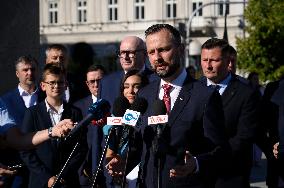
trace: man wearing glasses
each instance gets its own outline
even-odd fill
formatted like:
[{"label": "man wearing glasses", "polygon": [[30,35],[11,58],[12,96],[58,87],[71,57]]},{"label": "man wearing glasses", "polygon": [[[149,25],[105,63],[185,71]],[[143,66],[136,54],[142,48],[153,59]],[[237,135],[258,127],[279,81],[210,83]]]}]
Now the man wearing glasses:
[{"label": "man wearing glasses", "polygon": [[[98,163],[101,148],[102,134],[99,134],[99,130],[98,126],[93,126],[91,123],[88,127],[87,138],[88,143],[88,147],[90,151],[88,154],[88,157],[84,163],[84,164],[81,171],[80,169],[80,174],[83,174],[83,176],[80,176],[80,186],[83,187],[90,187],[89,180],[88,182],[88,177],[90,178],[92,175],[92,171],[93,173],[96,168]],[[101,65],[91,65],[88,69],[86,75],[86,84],[91,94],[91,95],[88,96],[74,103],[74,106],[78,107],[81,111],[84,118],[88,113],[88,110],[92,103],[98,102],[97,101],[97,97],[100,81],[103,77],[105,73],[105,68]]]},{"label": "man wearing glasses", "polygon": [[140,38],[135,36],[127,36],[121,41],[120,48],[118,54],[119,59],[122,69],[122,71],[118,71],[108,75],[102,79],[99,89],[98,97],[101,98],[108,100],[112,105],[115,99],[115,98],[119,96],[120,87],[121,81],[125,73],[129,71],[134,69],[139,70],[145,74],[149,79],[149,81],[153,81],[156,77],[153,77],[153,71],[152,71],[147,67],[145,63],[146,61],[146,50],[144,41]]},{"label": "man wearing glasses", "polygon": [[[73,136],[64,140],[60,139],[51,139],[31,150],[21,151],[21,156],[24,162],[30,171],[29,186],[31,188],[35,187],[40,188],[52,187],[54,182],[55,184],[58,173],[63,169],[57,186],[61,187],[61,183],[66,187],[79,187],[79,178],[77,172],[85,157],[87,150],[87,142],[85,136],[81,136],[86,130],[85,128]],[[22,126],[22,131],[26,134],[32,132],[48,129],[48,133],[52,138],[52,129],[63,119],[70,119],[74,122],[78,122],[82,119],[82,115],[79,109],[72,106],[65,102],[63,99],[64,92],[66,88],[66,83],[65,72],[57,65],[51,64],[47,64],[44,68],[42,76],[41,88],[46,94],[45,100],[26,110]],[[66,162],[68,158],[68,164],[63,168],[63,167]],[[75,150],[75,143],[77,147]]]}]

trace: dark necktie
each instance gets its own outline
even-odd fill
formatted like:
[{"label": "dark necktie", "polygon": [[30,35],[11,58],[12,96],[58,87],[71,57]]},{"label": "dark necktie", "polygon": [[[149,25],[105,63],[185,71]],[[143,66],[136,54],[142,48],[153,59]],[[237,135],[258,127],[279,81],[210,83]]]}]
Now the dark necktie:
[{"label": "dark necktie", "polygon": [[218,91],[218,93],[221,88],[221,86],[216,84],[217,85],[212,85],[214,84],[210,85],[209,86],[209,87]]},{"label": "dark necktie", "polygon": [[164,91],[164,93],[163,100],[167,109],[167,114],[169,114],[171,109],[171,103],[170,92],[172,88],[172,86],[168,84],[164,84],[162,87]]}]

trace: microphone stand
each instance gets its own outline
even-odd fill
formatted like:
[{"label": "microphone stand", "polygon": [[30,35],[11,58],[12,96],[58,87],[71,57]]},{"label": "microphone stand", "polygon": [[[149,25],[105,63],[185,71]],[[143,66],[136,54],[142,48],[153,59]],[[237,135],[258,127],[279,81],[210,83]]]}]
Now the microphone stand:
[{"label": "microphone stand", "polygon": [[92,178],[92,184],[91,188],[95,188],[93,187],[95,186],[97,182],[97,178],[99,174],[99,173],[103,171],[103,168],[102,167],[104,158],[109,144],[110,137],[112,133],[115,128],[112,127],[110,130],[108,135],[106,139],[106,143],[103,149],[102,154],[100,158],[98,166],[96,171],[93,173]]},{"label": "microphone stand", "polygon": [[128,131],[127,129],[127,135],[129,135],[128,142],[128,146],[126,154],[125,164],[123,172],[122,188],[125,188],[126,184],[126,172],[128,160],[130,149],[130,148],[132,144],[132,135],[133,131],[131,130],[130,132],[130,128],[127,127]]},{"label": "microphone stand", "polygon": [[60,182],[62,174],[69,162],[75,151],[79,145],[79,141],[78,140],[74,147],[66,161],[59,173],[56,177],[55,181],[52,186],[51,188],[59,188],[60,186],[61,185],[57,182]]},{"label": "microphone stand", "polygon": [[162,180],[161,173],[161,147],[160,149],[161,145],[161,140],[162,132],[162,128],[159,126],[162,126],[158,124],[157,127],[157,146],[156,150],[157,164],[158,162],[157,167],[157,173],[158,181],[157,179],[158,183],[158,188],[161,188],[162,186],[161,178]]}]

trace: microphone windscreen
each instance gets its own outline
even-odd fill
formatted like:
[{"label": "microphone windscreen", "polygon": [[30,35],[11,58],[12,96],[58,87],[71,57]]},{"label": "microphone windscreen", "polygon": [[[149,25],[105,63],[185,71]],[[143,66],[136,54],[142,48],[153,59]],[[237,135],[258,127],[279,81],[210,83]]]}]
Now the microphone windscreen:
[{"label": "microphone windscreen", "polygon": [[116,117],[123,117],[124,114],[126,110],[130,108],[130,104],[127,98],[120,96],[122,97],[117,97],[114,102],[113,105],[113,110],[112,114]]},{"label": "microphone windscreen", "polygon": [[136,97],[132,104],[131,105],[130,109],[136,111],[141,112],[139,113],[144,114],[146,112],[148,105],[148,103],[146,99],[144,98]]},{"label": "microphone windscreen", "polygon": [[110,112],[110,105],[108,101],[104,99],[99,99],[99,100],[91,105],[88,110],[88,113],[93,115],[95,119],[100,119],[104,117],[105,115],[106,114]]},{"label": "microphone windscreen", "polygon": [[153,116],[164,115],[168,114],[167,113],[167,111],[164,101],[160,100],[156,100],[155,102],[154,100],[153,107]]}]

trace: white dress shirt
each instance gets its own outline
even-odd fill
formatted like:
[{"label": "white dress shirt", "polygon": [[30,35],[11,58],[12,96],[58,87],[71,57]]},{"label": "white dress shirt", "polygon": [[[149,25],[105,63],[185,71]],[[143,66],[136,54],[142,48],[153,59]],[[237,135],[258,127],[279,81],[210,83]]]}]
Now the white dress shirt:
[{"label": "white dress shirt", "polygon": [[61,119],[63,111],[64,111],[63,105],[63,103],[60,107],[58,111],[57,111],[50,105],[49,104],[45,98],[46,109],[47,107],[47,112],[49,113],[51,121],[52,121],[52,126],[54,126],[59,123],[59,122]]},{"label": "white dress shirt", "polygon": [[38,91],[39,91],[37,87],[36,90],[32,93],[31,94],[27,92],[19,85],[18,86],[19,93],[23,100],[25,104],[26,108],[28,108],[37,104],[38,95]]}]

